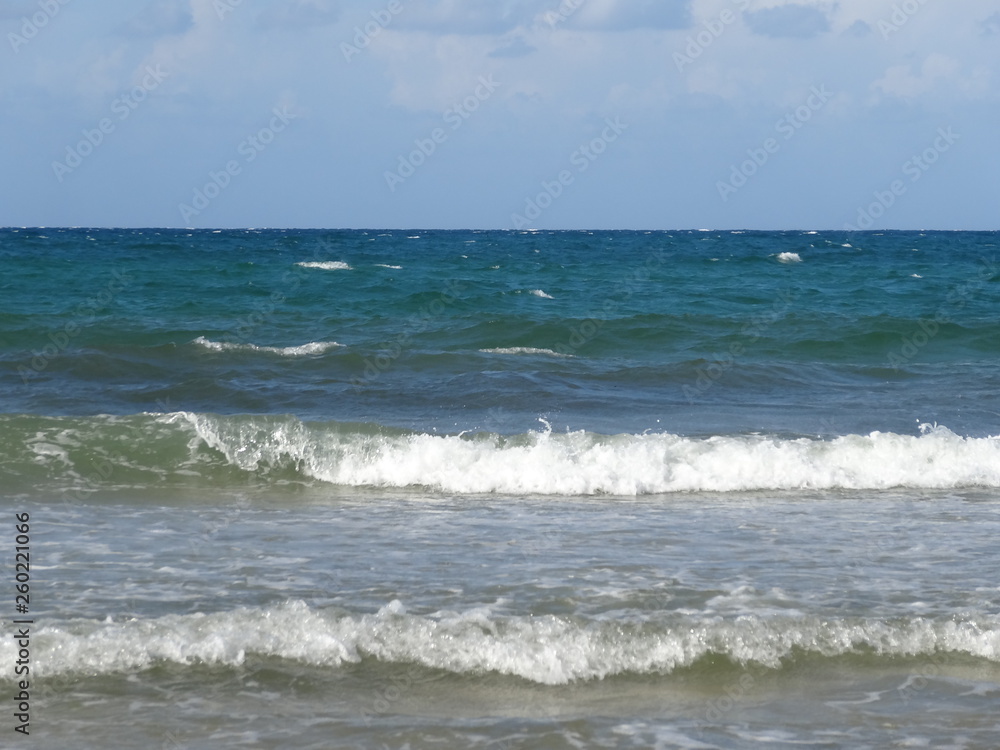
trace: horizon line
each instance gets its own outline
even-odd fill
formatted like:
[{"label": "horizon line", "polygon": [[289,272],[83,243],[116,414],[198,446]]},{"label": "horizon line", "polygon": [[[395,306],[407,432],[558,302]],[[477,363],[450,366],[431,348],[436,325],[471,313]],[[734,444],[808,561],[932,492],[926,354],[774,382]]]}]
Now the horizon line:
[{"label": "horizon line", "polygon": [[588,233],[602,232],[661,233],[678,232],[701,233],[776,233],[780,232],[805,233],[875,234],[882,233],[923,233],[1000,232],[1000,228],[986,229],[879,228],[873,229],[824,228],[820,229],[788,228],[757,229],[751,228],[673,228],[667,229],[629,228],[531,228],[523,229],[487,227],[442,228],[428,227],[329,227],[307,226],[226,226],[210,227],[66,225],[46,225],[26,226],[6,225],[0,227],[0,231],[21,230],[108,230],[206,232],[289,231],[400,232],[497,232],[523,234],[546,233]]}]

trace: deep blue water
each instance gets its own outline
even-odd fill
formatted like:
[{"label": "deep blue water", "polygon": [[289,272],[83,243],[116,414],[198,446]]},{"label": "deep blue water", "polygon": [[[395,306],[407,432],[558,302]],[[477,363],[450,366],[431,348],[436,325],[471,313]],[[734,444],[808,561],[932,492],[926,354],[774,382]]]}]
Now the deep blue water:
[{"label": "deep blue water", "polygon": [[918,233],[858,234],[661,232],[365,232],[77,230],[5,230],[0,237],[3,373],[0,414],[78,415],[181,411],[227,414],[289,414],[312,420],[360,421],[416,429],[525,431],[543,417],[556,427],[609,433],[653,430],[700,436],[750,431],[831,435],[878,430],[912,433],[919,419],[974,436],[996,434],[1000,283],[996,233]]}]

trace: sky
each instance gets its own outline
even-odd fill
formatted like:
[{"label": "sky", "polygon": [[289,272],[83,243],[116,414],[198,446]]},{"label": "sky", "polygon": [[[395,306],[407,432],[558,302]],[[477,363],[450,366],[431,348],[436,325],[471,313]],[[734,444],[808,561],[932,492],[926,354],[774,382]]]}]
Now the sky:
[{"label": "sky", "polygon": [[100,0],[0,0],[0,226],[600,229],[1000,229],[1000,0]]}]

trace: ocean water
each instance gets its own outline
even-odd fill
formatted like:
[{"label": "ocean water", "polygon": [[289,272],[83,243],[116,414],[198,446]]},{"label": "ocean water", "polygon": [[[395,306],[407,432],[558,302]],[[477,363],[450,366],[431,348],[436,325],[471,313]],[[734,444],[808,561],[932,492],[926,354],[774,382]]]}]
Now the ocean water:
[{"label": "ocean water", "polygon": [[[68,747],[259,748],[996,748],[1000,727],[1000,233],[338,231],[0,229],[0,500],[7,516],[0,692],[8,695],[0,746]],[[18,618],[31,618],[30,740],[14,733]],[[30,515],[31,611],[15,613],[15,513]]]}]

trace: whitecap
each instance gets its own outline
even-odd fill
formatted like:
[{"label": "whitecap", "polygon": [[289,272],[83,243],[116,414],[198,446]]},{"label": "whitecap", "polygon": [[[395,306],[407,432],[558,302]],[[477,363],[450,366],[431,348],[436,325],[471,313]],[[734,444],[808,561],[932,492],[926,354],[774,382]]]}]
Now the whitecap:
[{"label": "whitecap", "polygon": [[874,432],[868,435],[848,435],[829,440],[807,438],[791,439],[756,435],[695,438],[666,433],[603,435],[584,431],[555,433],[549,429],[523,434],[509,441],[498,437],[470,439],[458,435],[354,433],[337,425],[307,424],[289,416],[277,424],[260,417],[260,428],[248,429],[245,419],[181,412],[161,418],[187,427],[193,440],[223,454],[228,462],[249,472],[294,464],[308,478],[340,486],[385,488],[424,487],[447,493],[571,496],[596,494],[631,496],[685,492],[731,492],[801,490],[949,489],[978,486],[1000,488],[1000,437],[965,438],[942,427],[923,427],[919,436]]},{"label": "whitecap", "polygon": [[[370,658],[385,664],[417,665],[423,669],[473,677],[486,673],[515,676],[537,684],[554,686],[631,674],[664,676],[715,654],[736,663],[778,670],[803,655],[814,661],[871,652],[883,659],[961,654],[995,663],[1000,661],[1000,624],[997,617],[930,619],[918,617],[885,619],[795,615],[722,618],[700,613],[660,615],[627,625],[613,620],[544,614],[504,615],[485,607],[428,615],[412,614],[396,599],[372,613],[346,613],[310,607],[305,602],[294,600],[266,607],[244,607],[211,613],[175,614],[124,621],[75,619],[67,623],[36,623],[33,630],[32,667],[39,676],[124,674],[168,664],[184,670],[206,666],[238,668],[261,659],[279,659],[332,670]],[[13,665],[19,648],[14,632],[0,637],[0,660]],[[430,672],[415,675],[416,681],[435,679]]]},{"label": "whitecap", "polygon": [[304,345],[284,347],[262,346],[247,343],[219,342],[212,341],[204,337],[198,337],[192,342],[210,350],[221,352],[233,351],[254,352],[264,352],[292,357],[322,354],[332,349],[343,346],[336,342],[310,342]]},{"label": "whitecap", "polygon": [[295,265],[306,268],[310,268],[324,270],[352,270],[352,267],[348,263],[341,261],[327,261],[323,262],[300,262]]},{"label": "whitecap", "polygon": [[481,353],[512,355],[542,355],[546,356],[571,358],[575,355],[567,354],[563,354],[550,349],[530,347],[507,347],[505,348],[495,348],[479,349]]}]

